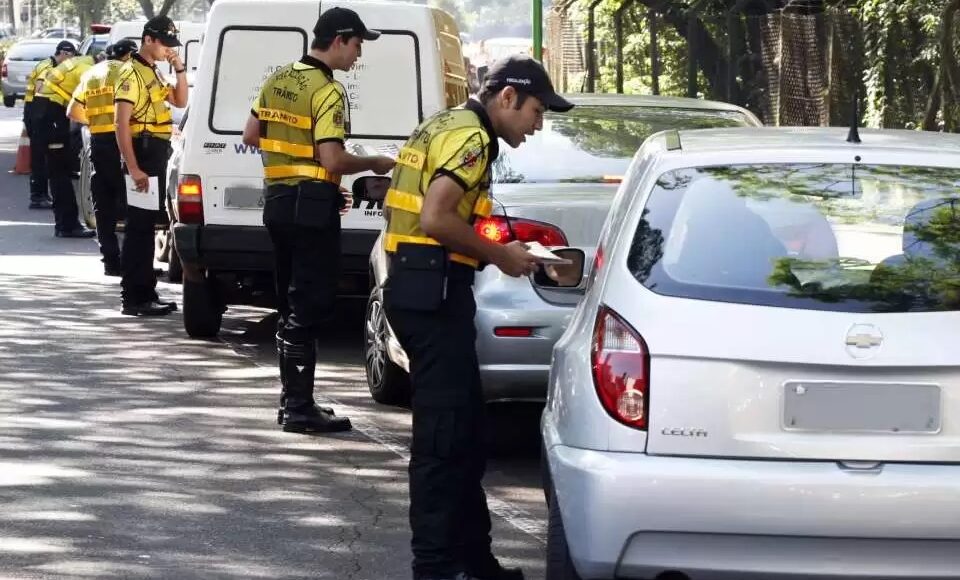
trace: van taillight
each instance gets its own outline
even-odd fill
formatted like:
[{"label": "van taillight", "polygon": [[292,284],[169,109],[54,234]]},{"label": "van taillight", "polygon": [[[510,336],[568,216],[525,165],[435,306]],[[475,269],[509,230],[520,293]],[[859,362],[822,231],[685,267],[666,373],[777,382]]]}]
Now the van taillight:
[{"label": "van taillight", "polygon": [[192,224],[202,224],[204,219],[203,212],[202,186],[200,177],[195,175],[181,175],[178,180],[177,201],[178,219],[181,223]]},{"label": "van taillight", "polygon": [[0,77],[4,78],[8,78],[8,66],[6,62],[4,62],[0,68]]},{"label": "van taillight", "polygon": [[626,425],[643,430],[647,428],[649,388],[649,354],[645,343],[638,333],[612,310],[602,305],[598,310],[591,349],[591,358],[595,387],[603,407],[616,420]]},{"label": "van taillight", "polygon": [[536,241],[545,246],[567,246],[568,242],[563,232],[557,227],[551,224],[519,218],[507,218],[503,216],[491,216],[477,219],[474,224],[475,231],[480,235],[492,241],[503,244],[518,240],[522,242],[529,242]]}]

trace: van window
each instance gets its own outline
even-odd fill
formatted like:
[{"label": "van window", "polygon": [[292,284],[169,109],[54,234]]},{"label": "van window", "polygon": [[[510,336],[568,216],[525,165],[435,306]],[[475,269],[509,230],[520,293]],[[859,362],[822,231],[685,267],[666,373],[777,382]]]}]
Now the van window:
[{"label": "van window", "polygon": [[858,312],[919,312],[960,311],[960,170],[952,168],[837,164],[776,164],[699,167],[667,172],[658,179],[635,234],[628,260],[629,269],[641,284],[660,295],[788,308]]},{"label": "van window", "polygon": [[364,43],[361,57],[349,72],[335,71],[335,78],[341,82],[346,90],[350,101],[351,136],[357,138],[370,137],[406,140],[422,119],[421,74],[419,56],[419,42],[415,34],[405,31],[382,31],[381,37],[375,41]]},{"label": "van window", "polygon": [[183,59],[184,65],[188,71],[196,71],[199,62],[200,50],[200,41],[196,40],[188,40],[182,49]]},{"label": "van window", "polygon": [[252,105],[259,94],[263,82],[279,68],[300,57],[307,52],[307,33],[300,28],[274,28],[241,26],[224,28],[220,36],[217,51],[215,75],[209,121],[211,131],[218,134],[241,134]]}]

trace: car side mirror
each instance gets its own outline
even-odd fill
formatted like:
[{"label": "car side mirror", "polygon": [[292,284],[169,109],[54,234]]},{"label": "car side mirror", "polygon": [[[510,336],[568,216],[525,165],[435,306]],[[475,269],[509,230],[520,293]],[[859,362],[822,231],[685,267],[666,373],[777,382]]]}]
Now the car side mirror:
[{"label": "car side mirror", "polygon": [[391,182],[390,177],[376,176],[365,176],[356,179],[353,183],[352,188],[352,192],[355,199],[366,201],[382,202],[385,198]]},{"label": "car side mirror", "polygon": [[583,279],[585,260],[585,255],[583,251],[575,248],[553,249],[554,254],[570,263],[549,263],[541,264],[533,275],[533,282],[536,286],[544,288],[576,288],[580,286]]}]

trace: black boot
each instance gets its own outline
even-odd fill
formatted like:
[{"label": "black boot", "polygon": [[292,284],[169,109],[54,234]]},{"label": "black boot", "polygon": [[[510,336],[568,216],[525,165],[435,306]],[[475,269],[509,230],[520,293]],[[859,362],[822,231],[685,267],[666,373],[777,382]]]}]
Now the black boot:
[{"label": "black boot", "polygon": [[[286,395],[285,365],[283,363],[283,346],[284,342],[278,332],[275,336],[275,342],[277,351],[278,361],[280,371],[281,389],[280,403],[277,413],[277,424],[283,425],[284,410]],[[323,406],[317,406],[318,411],[331,415],[335,415],[334,411],[331,407]]]},{"label": "black boot", "polygon": [[351,430],[349,418],[337,417],[318,408],[313,401],[314,375],[316,362],[316,356],[313,340],[301,343],[283,341],[281,356],[281,372],[283,384],[283,400],[282,423],[284,431],[300,433],[319,432],[337,432]]},{"label": "black boot", "polygon": [[520,568],[504,568],[495,557],[491,555],[478,562],[474,562],[467,567],[469,575],[479,580],[524,580],[524,574]]}]

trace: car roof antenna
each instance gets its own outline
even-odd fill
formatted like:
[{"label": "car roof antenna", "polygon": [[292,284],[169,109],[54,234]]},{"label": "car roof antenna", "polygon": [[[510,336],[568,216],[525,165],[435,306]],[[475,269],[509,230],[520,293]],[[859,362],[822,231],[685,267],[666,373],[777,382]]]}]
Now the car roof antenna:
[{"label": "car roof antenna", "polygon": [[861,143],[861,141],[858,130],[858,121],[859,113],[858,109],[859,95],[857,90],[854,93],[852,105],[852,115],[849,132],[846,140],[847,142],[856,144]]}]

